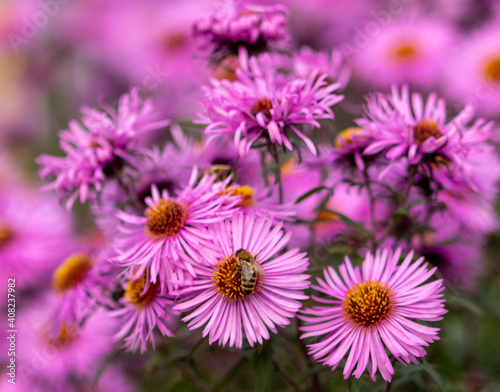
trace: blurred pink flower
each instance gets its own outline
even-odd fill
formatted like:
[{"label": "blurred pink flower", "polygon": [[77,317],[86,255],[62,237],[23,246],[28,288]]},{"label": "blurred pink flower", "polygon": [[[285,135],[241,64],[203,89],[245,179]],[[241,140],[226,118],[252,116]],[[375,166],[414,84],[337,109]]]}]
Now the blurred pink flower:
[{"label": "blurred pink flower", "polygon": [[364,82],[377,87],[387,87],[394,83],[407,83],[433,89],[441,74],[441,67],[448,57],[451,48],[455,42],[456,34],[447,23],[428,16],[415,16],[411,18],[403,18],[392,21],[386,26],[380,28],[379,33],[369,37],[365,36],[368,43],[353,56],[354,74],[362,76]]},{"label": "blurred pink flower", "polygon": [[147,343],[151,341],[153,349],[155,349],[154,330],[157,328],[163,336],[173,337],[173,333],[170,326],[172,317],[179,314],[172,309],[174,302],[174,297],[164,293],[162,294],[159,283],[147,283],[152,279],[147,276],[148,271],[145,271],[144,275],[135,280],[129,280],[125,289],[125,293],[119,302],[123,307],[110,313],[114,317],[118,319],[120,323],[120,330],[115,334],[114,340],[124,340],[124,347],[131,351],[135,351],[140,348],[141,354],[146,351]]}]

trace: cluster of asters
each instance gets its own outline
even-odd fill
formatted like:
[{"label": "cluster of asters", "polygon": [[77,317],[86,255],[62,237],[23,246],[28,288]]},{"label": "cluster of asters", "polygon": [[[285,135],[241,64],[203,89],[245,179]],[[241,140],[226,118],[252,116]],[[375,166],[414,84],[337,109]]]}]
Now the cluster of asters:
[{"label": "cluster of asters", "polygon": [[[46,187],[55,189],[69,210],[78,198],[88,205],[102,236],[99,246],[72,245],[53,275],[50,320],[46,320],[27,338],[35,342],[31,347],[52,346],[61,352],[57,375],[84,377],[109,348],[111,334],[129,350],[144,352],[162,337],[172,337],[186,323],[189,330],[201,328],[210,343],[239,348],[261,344],[298,316],[311,357],[334,369],[343,362],[344,376],[360,377],[366,370],[374,380],[377,371],[389,382],[395,372],[389,355],[406,365],[426,355],[424,347],[436,340],[439,329],[418,323],[438,321],[444,313],[443,277],[472,286],[472,272],[478,271],[479,248],[497,224],[493,206],[500,174],[497,154],[489,143],[493,124],[474,119],[474,108],[467,106],[457,113],[447,111],[444,101],[431,93],[426,100],[406,86],[394,86],[391,92],[369,94],[362,114],[348,129],[339,129],[334,114],[344,98],[340,93],[349,80],[349,68],[338,51],[316,52],[308,48],[291,49],[285,27],[289,13],[284,6],[234,9],[195,24],[193,32],[200,40],[213,78],[203,89],[202,111],[192,121],[202,126],[203,134],[188,135],[181,125],[164,119],[161,112],[135,88],[120,98],[117,109],[83,109],[82,123],[75,121],[59,135],[64,157],[40,156],[41,177],[53,179]],[[0,255],[13,265],[23,247],[15,242],[40,233],[34,221],[41,208],[25,208],[33,224],[28,228],[17,213],[10,219],[9,194],[0,192],[1,203],[0,226]],[[323,277],[317,279],[311,299],[308,251],[334,244],[350,248],[350,255],[341,266],[325,265]],[[169,140],[162,146],[148,144],[147,132],[161,130]],[[89,356],[80,356],[81,364],[64,360],[84,347]],[[310,305],[300,310],[305,299]],[[39,242],[48,247],[46,237]]]}]

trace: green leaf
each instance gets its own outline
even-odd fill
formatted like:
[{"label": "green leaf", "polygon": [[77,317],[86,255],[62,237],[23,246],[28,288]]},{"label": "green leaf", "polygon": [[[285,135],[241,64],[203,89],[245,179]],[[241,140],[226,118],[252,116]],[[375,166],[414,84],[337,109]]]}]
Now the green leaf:
[{"label": "green leaf", "polygon": [[307,192],[302,195],[298,198],[297,199],[294,204],[297,204],[308,198],[316,193],[321,192],[319,191],[326,190],[330,191],[332,190],[328,187],[324,186],[319,186],[315,188],[314,188]]},{"label": "green leaf", "polygon": [[259,353],[255,352],[253,360],[255,387],[257,392],[266,392],[271,390],[271,383],[273,366],[272,361],[272,357],[270,352],[266,350],[263,350]]},{"label": "green leaf", "polygon": [[432,377],[436,384],[442,392],[446,392],[446,391],[443,385],[443,381],[441,376],[431,365],[424,361],[423,360],[420,367],[424,370]]}]

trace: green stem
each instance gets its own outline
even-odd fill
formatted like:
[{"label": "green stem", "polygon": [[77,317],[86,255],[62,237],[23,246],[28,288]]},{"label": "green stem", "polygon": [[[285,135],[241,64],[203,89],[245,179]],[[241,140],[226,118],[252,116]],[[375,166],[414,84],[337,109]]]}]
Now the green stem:
[{"label": "green stem", "polygon": [[[307,349],[304,342],[300,337],[300,333],[299,328],[301,323],[300,319],[297,319],[296,326],[296,340],[299,346],[301,352],[304,358],[308,368],[312,368],[313,364],[311,359],[308,354]],[[316,392],[323,392],[319,381],[318,373],[314,373],[311,379],[311,391]]]},{"label": "green stem", "polygon": [[[363,173],[368,194],[369,198],[370,214],[371,229],[372,233],[375,233],[376,229],[375,224],[376,226],[375,217],[375,200],[371,186],[370,180],[368,172],[366,165],[363,172]],[[375,234],[373,234],[372,239],[372,252],[374,253],[376,250],[377,244],[378,246],[377,241],[374,240],[375,236]]]},{"label": "green stem", "polygon": [[278,151],[275,144],[272,144],[272,155],[275,161],[277,167],[276,168],[276,181],[278,182],[279,190],[279,196],[280,204],[283,204],[284,197],[283,192],[283,188],[281,176],[281,171]]},{"label": "green stem", "polygon": [[280,374],[285,381],[297,392],[302,392],[301,388],[299,386],[295,381],[293,378],[281,364],[273,357],[272,361],[274,366],[276,369]]}]

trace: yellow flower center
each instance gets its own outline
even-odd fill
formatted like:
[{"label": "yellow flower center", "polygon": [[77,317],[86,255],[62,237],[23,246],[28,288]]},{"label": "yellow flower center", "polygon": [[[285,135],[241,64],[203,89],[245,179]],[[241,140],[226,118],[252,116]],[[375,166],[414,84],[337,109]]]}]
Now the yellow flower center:
[{"label": "yellow flower center", "polygon": [[318,215],[317,216],[319,221],[325,221],[330,222],[335,221],[340,221],[340,217],[336,214],[330,211],[321,209],[323,210],[321,210],[318,211]]},{"label": "yellow flower center", "polygon": [[168,200],[160,199],[155,205],[151,206],[146,210],[145,215],[148,219],[146,226],[146,234],[153,239],[162,239],[177,234],[184,225],[187,213],[187,205],[184,203]]},{"label": "yellow flower center", "polygon": [[294,173],[297,166],[297,158],[293,157],[288,157],[285,161],[281,166],[281,175],[284,176],[290,175]]},{"label": "yellow flower center", "polygon": [[[249,294],[245,294],[243,287],[242,280],[241,270],[237,266],[236,260],[234,256],[232,256],[228,259],[225,258],[217,263],[212,279],[215,289],[226,299],[233,301],[240,299],[245,299]],[[258,272],[257,275],[253,291],[257,290],[261,276]],[[248,281],[244,282],[246,287],[248,287],[249,283]]]},{"label": "yellow flower center", "polygon": [[270,120],[272,119],[272,116],[269,110],[273,108],[272,103],[270,99],[266,97],[263,97],[254,103],[252,107],[250,113],[254,116],[261,112]]},{"label": "yellow flower center", "polygon": [[413,128],[413,138],[418,145],[422,146],[426,140],[430,137],[434,137],[436,139],[440,138],[443,135],[439,129],[435,121],[430,119],[431,120],[423,120],[417,123]]},{"label": "yellow flower center", "polygon": [[226,194],[230,196],[240,196],[242,200],[237,206],[246,207],[256,205],[256,201],[253,197],[255,192],[250,186],[242,185],[244,186],[225,187],[223,191],[218,195]]},{"label": "yellow flower center", "polygon": [[13,233],[11,229],[8,226],[1,223],[0,224],[0,247],[5,244],[9,242],[13,237]]},{"label": "yellow flower center", "polygon": [[141,277],[133,281],[131,279],[128,283],[127,288],[124,294],[128,301],[133,304],[137,308],[142,308],[149,304],[154,298],[156,294],[158,284],[150,282],[148,289],[144,293],[144,283],[146,282],[147,276],[145,272]]},{"label": "yellow flower center", "polygon": [[349,289],[343,302],[342,308],[348,318],[363,327],[369,327],[376,324],[385,318],[393,308],[391,296],[392,291],[387,284],[383,284],[379,282],[368,280],[353,286]]},{"label": "yellow flower center", "polygon": [[337,149],[342,150],[346,150],[345,144],[352,145],[355,138],[362,138],[366,136],[360,134],[365,130],[360,127],[350,127],[340,132],[335,139],[335,145]]},{"label": "yellow flower center", "polygon": [[92,268],[94,261],[88,254],[74,254],[66,259],[66,260],[54,273],[52,282],[52,286],[57,293],[61,294],[82,282]]},{"label": "yellow flower center", "polygon": [[79,335],[77,326],[73,324],[68,325],[64,321],[59,332],[55,337],[54,334],[49,332],[46,326],[42,327],[41,332],[46,342],[51,346],[58,348],[69,345],[75,340],[77,339]]},{"label": "yellow flower center", "polygon": [[490,82],[496,83],[500,83],[500,55],[497,56],[492,58],[484,65],[483,72],[483,74],[486,80]]},{"label": "yellow flower center", "polygon": [[393,49],[392,54],[393,59],[401,62],[405,62],[413,59],[417,56],[419,52],[417,47],[414,43],[410,42],[404,42],[399,44]]}]

